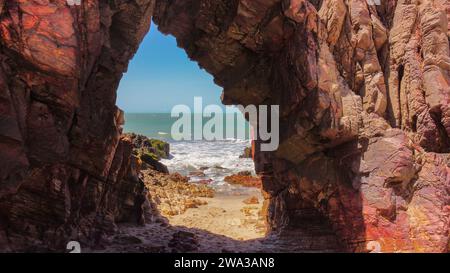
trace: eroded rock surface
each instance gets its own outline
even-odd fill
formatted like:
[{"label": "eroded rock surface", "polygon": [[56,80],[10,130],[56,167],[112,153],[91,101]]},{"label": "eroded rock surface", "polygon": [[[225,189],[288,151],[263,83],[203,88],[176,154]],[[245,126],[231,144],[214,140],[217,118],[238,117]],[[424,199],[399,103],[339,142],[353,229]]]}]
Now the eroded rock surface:
[{"label": "eroded rock surface", "polygon": [[149,192],[149,199],[151,199],[157,207],[161,215],[167,217],[182,214],[189,208],[195,208],[207,204],[207,201],[199,199],[202,198],[213,198],[216,192],[208,186],[200,183],[197,184],[189,183],[189,178],[176,173],[168,175],[154,170],[145,170],[143,173],[143,180]]},{"label": "eroded rock surface", "polygon": [[158,1],[155,8],[155,21],[163,32],[173,34],[190,56],[215,77],[215,82],[224,87],[223,102],[229,104],[280,104],[281,144],[276,152],[259,152],[258,142],[255,157],[256,167],[263,180],[263,188],[268,194],[268,221],[273,230],[289,226],[303,225],[311,219],[325,217],[351,251],[364,251],[368,241],[379,241],[382,251],[448,251],[449,233],[449,202],[448,133],[449,72],[448,1],[382,1],[380,6],[370,5],[364,0],[327,0],[320,3],[304,0],[268,1]]},{"label": "eroded rock surface", "polygon": [[126,1],[83,1],[81,6],[68,6],[66,0],[48,1],[2,1],[0,3],[0,204],[0,233],[1,251],[21,249],[22,244],[64,251],[69,238],[93,244],[102,233],[114,231],[114,223],[126,221],[142,222],[142,205],[145,201],[144,184],[138,178],[139,169],[135,158],[131,156],[132,144],[130,139],[120,138],[123,113],[115,106],[116,90],[122,75],[143,37],[148,31],[153,10],[148,1],[139,1],[140,5]]},{"label": "eroded rock surface", "polygon": [[120,207],[132,207],[139,212],[142,184],[125,173],[134,173],[129,155],[128,141],[119,139],[122,114],[115,105],[115,91],[122,74],[150,25],[151,16],[162,32],[174,35],[190,57],[215,77],[215,82],[223,88],[224,104],[280,104],[280,148],[274,152],[259,152],[260,142],[256,142],[254,158],[265,191],[268,224],[273,231],[325,221],[344,243],[348,251],[365,251],[368,241],[379,241],[382,251],[423,251],[446,252],[449,246],[450,180],[448,162],[450,148],[449,67],[449,2],[442,0],[388,0],[375,7],[364,0],[330,0],[318,1],[296,0],[121,0],[109,1],[83,0],[81,6],[68,7],[65,0],[47,1],[0,1],[0,97],[0,242],[4,250],[13,236],[41,239],[92,236],[99,227],[110,227],[126,215]]}]

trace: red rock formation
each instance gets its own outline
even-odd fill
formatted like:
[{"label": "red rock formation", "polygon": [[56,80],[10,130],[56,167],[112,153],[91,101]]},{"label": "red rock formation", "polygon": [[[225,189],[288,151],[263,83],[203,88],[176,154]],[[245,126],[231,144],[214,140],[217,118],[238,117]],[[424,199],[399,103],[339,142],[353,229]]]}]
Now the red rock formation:
[{"label": "red rock formation", "polygon": [[236,185],[240,185],[246,187],[252,187],[261,188],[261,179],[257,177],[252,176],[245,173],[244,174],[238,173],[239,174],[235,174],[228,176],[224,177],[224,181],[230,184]]},{"label": "red rock formation", "polygon": [[0,1],[0,203],[0,242],[3,246],[12,236],[44,239],[73,237],[76,233],[92,237],[94,227],[108,227],[126,215],[121,207],[139,207],[139,202],[133,202],[115,189],[123,187],[125,196],[140,196],[140,182],[133,184],[126,173],[131,171],[126,140],[119,140],[122,115],[115,105],[115,91],[122,74],[148,29],[151,15],[161,31],[175,36],[188,55],[214,76],[216,83],[223,87],[223,102],[227,104],[280,104],[280,148],[275,152],[260,152],[256,142],[254,158],[267,195],[269,226],[274,230],[289,226],[307,225],[312,218],[325,218],[350,251],[365,251],[367,241],[379,241],[382,251],[448,251],[449,235],[450,177],[447,157],[450,149],[449,70],[449,2],[440,0],[406,1],[383,0],[379,6],[370,5],[364,0],[174,0],[110,1],[84,0],[81,6],[68,7],[65,0],[49,1]]},{"label": "red rock formation", "polygon": [[326,218],[350,251],[365,251],[368,241],[379,241],[382,251],[448,251],[449,233],[449,194],[450,178],[447,163],[449,125],[448,99],[450,95],[448,26],[445,1],[382,1],[380,6],[370,5],[364,0],[343,1],[339,0],[312,1],[300,0],[246,1],[177,0],[156,2],[154,19],[161,31],[174,35],[181,47],[185,48],[188,55],[214,76],[217,83],[223,87],[223,102],[227,104],[280,104],[281,144],[278,150],[272,153],[256,151],[255,160],[258,173],[262,176],[264,189],[269,195],[268,221],[272,230],[287,226],[306,225],[311,218]]},{"label": "red rock formation", "polygon": [[64,251],[68,238],[94,243],[100,233],[114,229],[114,223],[127,220],[141,221],[144,185],[137,177],[136,163],[131,156],[131,141],[120,138],[123,114],[115,105],[115,93],[121,77],[143,37],[149,28],[152,6],[147,3],[139,6],[119,1],[109,4],[104,1],[82,1],[82,5],[69,7],[65,0],[49,1],[2,1],[0,3],[0,214],[0,250],[15,249],[23,243],[31,245],[47,245],[59,251]]}]

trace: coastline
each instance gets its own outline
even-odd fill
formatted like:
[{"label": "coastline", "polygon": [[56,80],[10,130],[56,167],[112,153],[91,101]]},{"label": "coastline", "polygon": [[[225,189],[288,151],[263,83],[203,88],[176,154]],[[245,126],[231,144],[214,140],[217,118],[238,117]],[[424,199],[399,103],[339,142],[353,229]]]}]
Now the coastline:
[{"label": "coastline", "polygon": [[[173,160],[171,145],[162,141],[151,139],[141,135],[129,134],[134,143],[134,152],[142,162],[141,177],[148,192],[147,196],[153,206],[154,214],[162,216],[169,225],[204,230],[219,235],[226,236],[235,240],[246,240],[264,237],[266,231],[264,215],[262,209],[264,199],[261,190],[261,180],[250,171],[222,168],[218,170],[221,176],[210,176],[217,162],[189,172],[189,169],[178,168],[189,175],[184,175],[174,171],[169,172],[169,168],[161,162]],[[237,163],[244,160],[241,156],[236,155],[234,159]],[[205,164],[208,160],[208,154],[205,159],[201,160],[201,164]],[[175,161],[180,164],[189,162],[188,161]],[[217,177],[219,177],[221,183],[218,185]]]},{"label": "coastline", "polygon": [[233,191],[216,191],[212,185],[199,183],[195,180],[190,183],[190,178],[175,172],[171,173],[159,170],[162,163],[156,160],[152,160],[147,154],[152,151],[158,154],[158,150],[152,150],[152,141],[144,136],[131,137],[134,154],[140,163],[139,176],[144,185],[147,198],[143,205],[145,218],[140,225],[126,222],[117,224],[114,232],[104,237],[94,246],[83,247],[83,252],[88,253],[221,253],[250,253],[319,252],[341,252],[343,249],[334,232],[325,232],[318,226],[300,226],[295,229],[286,229],[281,232],[268,232],[265,220],[265,205],[260,183],[255,183],[257,177],[247,172],[238,172],[225,178]]}]

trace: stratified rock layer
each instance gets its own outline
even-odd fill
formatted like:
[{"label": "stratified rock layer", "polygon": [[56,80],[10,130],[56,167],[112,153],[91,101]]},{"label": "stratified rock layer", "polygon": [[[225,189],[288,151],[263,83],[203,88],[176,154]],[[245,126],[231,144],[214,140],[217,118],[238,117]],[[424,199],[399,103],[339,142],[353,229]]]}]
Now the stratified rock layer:
[{"label": "stratified rock layer", "polygon": [[142,207],[145,200],[144,184],[138,177],[139,167],[135,157],[131,157],[132,143],[130,139],[120,138],[123,113],[115,106],[116,90],[122,75],[142,39],[149,29],[153,6],[143,0],[139,6],[133,1],[83,1],[81,6],[68,6],[66,0],[48,1],[1,1],[0,2],[0,204],[0,251],[20,249],[21,245],[42,246],[63,252],[69,239],[80,240],[82,244],[95,243],[102,233],[112,231],[116,222],[127,221],[142,222]]},{"label": "stratified rock layer", "polygon": [[[5,246],[12,236],[38,238],[66,238],[79,234],[94,234],[95,227],[107,227],[123,218],[122,203],[139,211],[141,182],[130,184],[123,174],[129,170],[127,141],[119,139],[122,115],[115,105],[115,91],[122,74],[150,25],[151,16],[162,32],[174,35],[190,57],[215,77],[215,82],[224,88],[222,100],[226,104],[280,104],[280,148],[273,152],[260,152],[260,140],[255,143],[254,160],[266,194],[267,221],[273,231],[289,227],[307,227],[310,221],[325,220],[350,251],[365,251],[368,241],[378,241],[382,251],[449,251],[450,180],[447,154],[450,150],[449,4],[444,0],[381,1],[381,6],[370,5],[364,0],[173,0],[107,1],[83,0],[81,6],[68,7],[65,0],[49,1],[0,1],[0,88],[0,221],[0,243]],[[124,196],[137,196],[134,203],[115,199]],[[120,195],[116,188],[126,187]]]}]

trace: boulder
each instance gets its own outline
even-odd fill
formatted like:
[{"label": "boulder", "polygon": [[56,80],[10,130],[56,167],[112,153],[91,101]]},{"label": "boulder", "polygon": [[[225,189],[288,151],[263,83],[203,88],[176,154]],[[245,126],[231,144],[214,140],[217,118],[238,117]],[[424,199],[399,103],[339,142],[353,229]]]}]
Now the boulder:
[{"label": "boulder", "polygon": [[258,177],[253,176],[249,175],[233,174],[235,175],[225,176],[224,181],[230,184],[234,185],[238,185],[246,187],[252,187],[261,188],[261,179]]}]

